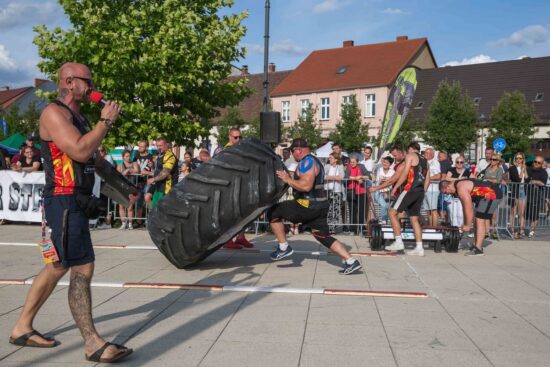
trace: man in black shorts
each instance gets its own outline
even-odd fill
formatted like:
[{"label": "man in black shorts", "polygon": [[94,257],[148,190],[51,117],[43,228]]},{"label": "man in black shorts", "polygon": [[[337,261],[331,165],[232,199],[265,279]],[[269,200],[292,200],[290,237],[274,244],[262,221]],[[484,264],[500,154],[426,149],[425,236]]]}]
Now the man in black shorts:
[{"label": "man in black shorts", "polygon": [[473,203],[475,203],[475,239],[474,246],[465,256],[484,256],[483,246],[482,246],[485,235],[489,229],[490,224],[493,214],[498,207],[499,203],[503,196],[498,184],[474,179],[466,179],[458,181],[440,181],[440,192],[447,194],[457,194],[462,204],[464,215],[464,224],[462,227],[463,233],[468,233],[473,222],[473,216],[474,210]]},{"label": "man in black shorts", "polygon": [[395,242],[391,245],[384,248],[389,251],[404,251],[404,245],[401,234],[401,224],[398,215],[406,210],[408,211],[411,224],[413,228],[416,245],[415,249],[406,253],[410,255],[424,256],[424,252],[422,240],[422,230],[419,219],[420,211],[424,197],[424,194],[430,184],[430,179],[427,173],[427,161],[419,155],[420,147],[417,142],[412,142],[408,147],[408,152],[405,158],[405,162],[399,178],[391,192],[392,198],[400,188],[402,184],[405,184],[402,191],[390,209],[389,214],[395,238]]},{"label": "man in black shorts", "polygon": [[[59,89],[58,98],[46,107],[40,116],[39,133],[41,140],[41,151],[44,161],[45,183],[43,194],[45,217],[51,229],[51,239],[59,257],[59,261],[46,264],[34,279],[19,318],[11,332],[10,343],[20,346],[29,347],[51,348],[59,344],[55,339],[44,336],[33,328],[33,320],[56,286],[59,280],[70,270],[70,282],[68,290],[69,307],[76,325],[79,329],[84,340],[86,360],[109,363],[120,360],[132,353],[132,349],[104,341],[95,328],[92,316],[92,303],[90,285],[94,270],[95,257],[89,230],[89,221],[84,210],[84,199],[91,197],[94,180],[95,162],[100,162],[95,153],[112,125],[119,115],[120,107],[117,103],[107,101],[101,112],[101,117],[93,129],[80,111],[80,104],[88,101],[93,88],[92,76],[89,68],[82,64],[66,63],[59,70]],[[133,196],[130,201],[136,201]]]},{"label": "man in black shorts", "polygon": [[311,228],[313,236],[323,245],[342,258],[345,262],[339,273],[350,274],[358,270],[362,267],[359,261],[353,258],[346,249],[344,245],[330,235],[327,219],[329,205],[324,187],[324,169],[320,161],[310,153],[307,142],[303,139],[293,139],[290,149],[299,166],[292,177],[285,171],[277,171],[277,176],[294,190],[294,200],[290,200],[274,205],[268,214],[272,230],[278,240],[278,247],[271,255],[272,260],[277,261],[293,254],[293,249],[288,245],[283,220],[286,219],[293,223],[301,223]]}]

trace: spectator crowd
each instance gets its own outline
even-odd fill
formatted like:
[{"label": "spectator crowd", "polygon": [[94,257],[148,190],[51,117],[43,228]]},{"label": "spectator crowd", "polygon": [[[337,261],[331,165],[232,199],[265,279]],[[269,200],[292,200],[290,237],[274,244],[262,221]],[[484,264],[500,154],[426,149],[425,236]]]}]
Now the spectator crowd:
[{"label": "spectator crowd", "polygon": [[[477,162],[470,162],[461,154],[455,154],[453,159],[446,151],[437,151],[427,146],[422,152],[422,156],[427,162],[427,172],[430,176],[430,186],[424,198],[423,207],[426,219],[425,225],[434,225],[450,222],[449,211],[453,198],[439,192],[439,181],[444,180],[454,181],[469,178],[475,178],[498,184],[507,192],[507,204],[509,208],[508,229],[514,238],[530,237],[534,236],[540,212],[549,212],[549,202],[550,168],[542,156],[536,156],[531,166],[527,166],[526,155],[522,152],[515,153],[510,164],[504,162],[499,154],[490,148],[486,148],[484,157]],[[334,143],[330,154],[326,158],[320,157],[324,163],[325,185],[330,204],[328,221],[332,232],[339,233],[343,231],[363,233],[369,220],[375,217],[385,224],[388,220],[388,210],[392,201],[391,192],[393,184],[399,174],[399,167],[406,155],[401,147],[394,146],[379,162],[374,162],[372,146],[365,145],[361,152],[350,154],[344,153],[342,144]],[[195,156],[193,151],[184,151],[182,161],[176,158],[177,149],[162,137],[155,140],[152,149],[148,141],[139,141],[135,149],[122,151],[122,161],[117,163],[102,146],[98,153],[122,174],[136,184],[140,192],[136,205],[129,207],[117,205],[122,229],[131,229],[145,225],[146,209],[151,208],[178,183],[184,180],[189,173],[211,158],[209,151],[201,148]],[[40,151],[35,145],[35,137],[29,135],[16,154],[10,156],[2,151],[1,168],[22,172],[42,171]],[[281,158],[290,173],[297,168],[289,147],[281,150]],[[238,143],[240,129],[231,129],[228,146]],[[111,228],[109,217],[101,226],[105,228]],[[237,237],[235,247],[239,246]]]}]

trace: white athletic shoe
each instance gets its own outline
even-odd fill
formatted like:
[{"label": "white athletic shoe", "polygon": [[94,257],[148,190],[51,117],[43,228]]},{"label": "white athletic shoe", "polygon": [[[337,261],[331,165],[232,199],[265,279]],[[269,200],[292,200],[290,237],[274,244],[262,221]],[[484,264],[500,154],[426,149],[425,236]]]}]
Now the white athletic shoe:
[{"label": "white athletic shoe", "polygon": [[395,242],[390,245],[385,247],[385,250],[388,251],[400,251],[404,250],[404,244],[398,244]]},{"label": "white athletic shoe", "polygon": [[407,255],[420,256],[424,256],[424,249],[419,247],[417,247],[413,250],[409,251],[406,252]]},{"label": "white athletic shoe", "polygon": [[122,222],[122,224],[119,229],[122,230],[123,230],[127,229],[127,225],[126,222]]},{"label": "white athletic shoe", "polygon": [[129,222],[127,229],[129,230],[133,230],[134,228],[132,224],[130,223]]}]

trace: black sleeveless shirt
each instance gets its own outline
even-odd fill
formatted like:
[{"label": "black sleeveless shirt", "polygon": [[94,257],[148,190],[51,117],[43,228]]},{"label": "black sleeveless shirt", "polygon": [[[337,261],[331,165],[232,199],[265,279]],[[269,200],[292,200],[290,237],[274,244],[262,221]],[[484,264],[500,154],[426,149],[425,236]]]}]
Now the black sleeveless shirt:
[{"label": "black sleeveless shirt", "polygon": [[308,154],[303,158],[294,174],[294,179],[299,179],[298,171],[303,168],[307,170],[314,169],[313,165],[317,165],[319,167],[319,171],[315,177],[314,185],[310,191],[306,192],[301,192],[297,190],[294,191],[294,198],[303,206],[310,208],[319,208],[328,207],[327,196],[324,187],[325,180],[324,179],[325,175],[323,166],[319,160],[315,156]]},{"label": "black sleeveless shirt", "polygon": [[[53,141],[48,141],[41,138],[41,154],[44,161],[45,183],[43,194],[44,197],[49,197],[63,195],[71,195],[79,193],[89,196],[92,192],[95,178],[94,176],[95,170],[94,161],[92,157],[85,163],[78,162],[72,159],[65,153],[60,150]],[[77,114],[62,102],[55,100],[53,103],[68,110],[71,114],[73,124],[79,131],[83,135],[91,130],[90,124],[84,116]]]}]

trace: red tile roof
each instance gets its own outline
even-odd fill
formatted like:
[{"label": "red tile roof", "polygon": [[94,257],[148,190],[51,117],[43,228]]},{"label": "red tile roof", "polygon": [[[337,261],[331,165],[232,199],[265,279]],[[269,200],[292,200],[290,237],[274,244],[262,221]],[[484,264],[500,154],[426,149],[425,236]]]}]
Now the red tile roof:
[{"label": "red tile roof", "polygon": [[4,90],[0,91],[0,106],[3,110],[7,108],[16,101],[23,96],[29,91],[33,89],[33,87],[25,87],[21,88],[7,90]]},{"label": "red tile roof", "polygon": [[[414,58],[424,45],[429,46],[426,38],[408,40],[402,39],[397,41],[357,46],[352,46],[314,51],[273,91],[272,96],[286,95],[331,90],[335,90],[371,86],[383,86],[391,84],[401,70]],[[343,67],[348,67],[345,72],[338,75],[337,71]]]},{"label": "red tile roof", "polygon": [[[263,72],[258,74],[246,74],[247,80],[248,78],[247,86],[252,92],[252,94],[239,103],[238,107],[244,120],[250,123],[257,117],[262,110],[263,100],[263,84],[264,76]],[[292,71],[278,71],[268,73],[269,83],[268,93],[271,97],[271,91],[279,85]],[[217,124],[227,112],[226,108],[220,110],[220,116],[213,119],[212,123]],[[241,76],[230,77],[230,79],[239,79],[246,76]]]}]

